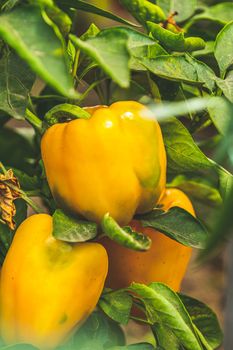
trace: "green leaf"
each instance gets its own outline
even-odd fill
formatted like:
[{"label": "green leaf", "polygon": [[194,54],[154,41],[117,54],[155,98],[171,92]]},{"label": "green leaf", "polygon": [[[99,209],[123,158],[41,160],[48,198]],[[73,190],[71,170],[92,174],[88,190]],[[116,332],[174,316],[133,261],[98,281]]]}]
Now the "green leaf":
[{"label": "green leaf", "polygon": [[156,44],[154,40],[147,35],[146,35],[131,28],[124,27],[118,26],[120,27],[117,27],[109,29],[107,30],[115,33],[116,33],[120,32],[128,36],[128,48],[131,49],[142,47],[147,45],[148,46],[152,46]]},{"label": "green leaf", "polygon": [[230,102],[233,103],[233,70],[227,74],[225,79],[217,79],[216,82],[218,86],[223,92],[223,93]]},{"label": "green leaf", "polygon": [[221,195],[223,199],[226,199],[228,197],[232,190],[233,186],[233,175],[228,171],[219,165],[217,164],[215,164],[217,173],[218,173],[219,177],[219,186]]},{"label": "green leaf", "polygon": [[15,224],[16,222],[16,227],[15,231],[10,230],[7,225],[0,223],[0,264],[2,264],[13,240],[14,234],[16,230],[21,223],[21,222],[25,220],[27,216],[27,206],[25,202],[21,199],[17,199],[15,202],[16,208],[16,214],[14,218]]},{"label": "green leaf", "polygon": [[167,16],[175,12],[179,13],[178,14],[175,18],[176,22],[181,22],[187,19],[192,16],[196,9],[197,5],[197,0],[191,0],[187,1],[179,0],[157,0],[156,2],[164,11]]},{"label": "green leaf", "polygon": [[201,20],[210,21],[215,22],[223,26],[229,22],[232,21],[233,17],[233,6],[232,2],[224,2],[215,5],[206,7],[203,12],[193,17],[188,24],[187,28],[191,26],[193,24]]},{"label": "green leaf", "polygon": [[133,283],[129,289],[129,290],[139,296],[140,300],[144,303],[148,319],[149,319],[152,324],[158,322],[167,327],[173,332],[178,339],[181,345],[183,345],[185,349],[190,350],[202,350],[202,347],[197,336],[196,336],[191,319],[178,295],[165,285],[161,283],[153,283],[148,286],[136,283]]},{"label": "green leaf", "polygon": [[151,242],[150,238],[145,235],[141,234],[142,233],[134,232],[129,226],[121,228],[113,218],[107,213],[103,218],[101,224],[102,229],[105,234],[111,239],[124,246],[130,249],[141,251],[145,251],[149,249],[151,244]]},{"label": "green leaf", "polygon": [[212,91],[215,86],[215,75],[213,71],[206,65],[200,61],[196,60],[190,56],[187,55],[183,56],[179,56],[167,55],[165,56],[160,56],[153,59],[145,58],[138,59],[140,63],[143,65],[150,71],[156,75],[169,80],[180,81],[195,85],[200,85],[200,86],[205,84],[208,89]]},{"label": "green leaf", "polygon": [[229,126],[232,119],[232,114],[233,110],[232,105],[225,99],[220,97],[216,97],[210,99],[207,105],[208,111],[211,119],[216,128],[222,135],[226,136],[228,131]]},{"label": "green leaf", "polygon": [[205,250],[200,254],[199,259],[201,260],[205,259],[214,254],[219,253],[223,246],[226,242],[232,235],[233,217],[232,213],[233,211],[233,177],[231,174],[227,175],[227,173],[222,173],[223,178],[219,180],[224,182],[225,192],[226,190],[224,205],[216,222],[214,231],[210,237],[207,245]]},{"label": "green leaf", "polygon": [[55,2],[59,5],[61,5],[83,11],[101,16],[115,21],[123,24],[133,26],[137,26],[137,25],[117,15],[87,2],[79,0],[55,0]]},{"label": "green leaf", "polygon": [[197,171],[201,170],[208,169],[213,166],[209,160],[199,148],[194,141],[191,135],[184,125],[176,118],[172,118],[167,121],[161,123],[161,125],[168,161],[168,171],[177,173]]},{"label": "green leaf", "polygon": [[[73,82],[68,67],[64,44],[63,44],[61,39],[56,35],[57,31],[51,24],[52,23],[44,14],[43,18],[39,8],[34,6],[23,6],[14,8],[10,13],[5,13],[0,16],[0,35],[4,40],[8,44],[15,49],[17,53],[22,59],[26,61],[33,71],[39,75],[45,82],[49,84],[63,95],[73,98],[77,96],[73,88]],[[45,22],[44,18],[45,18],[49,25]]]},{"label": "green leaf", "polygon": [[35,80],[35,76],[24,62],[17,56],[12,52],[8,50],[0,60],[0,109],[12,117],[19,119],[23,119],[28,102],[29,93]]},{"label": "green leaf", "polygon": [[78,329],[78,330],[68,342],[62,346],[57,349],[62,350],[99,350],[108,349],[114,346],[123,346],[125,343],[125,339],[124,334],[122,330],[119,325],[111,320],[107,317],[101,312],[96,312],[95,310],[81,328]]},{"label": "green leaf", "polygon": [[148,213],[141,215],[136,216],[140,221],[144,227],[148,227],[153,228],[163,233],[167,236],[173,239],[182,244],[188,246],[201,249],[205,248],[208,237],[208,233],[203,225],[195,217],[185,210],[178,207],[174,207],[165,212],[155,209]]},{"label": "green leaf", "polygon": [[172,330],[167,327],[161,323],[158,322],[151,326],[152,331],[155,336],[157,342],[160,347],[161,345],[161,349],[178,350],[180,350],[180,342],[172,331]]},{"label": "green leaf", "polygon": [[97,234],[97,224],[95,223],[83,220],[79,220],[72,217],[68,216],[61,210],[57,209],[53,215],[53,236],[58,239],[63,241],[70,242],[84,242],[93,239]]},{"label": "green leaf", "polygon": [[[0,129],[0,159],[2,163],[6,166],[20,169],[21,171],[32,172],[33,164],[32,160],[36,157],[36,151],[34,146],[31,142],[31,140],[29,140],[18,132],[21,129],[14,131],[14,130],[4,126],[4,127]],[[30,129],[27,128],[28,134]],[[32,140],[34,136],[33,134]]]},{"label": "green leaf", "polygon": [[184,32],[181,32],[177,34],[172,32],[171,31],[164,28],[160,25],[152,22],[147,22],[147,25],[154,38],[158,40],[161,44],[161,45],[167,49],[174,51],[181,52],[191,52],[197,50],[201,50],[205,48],[205,41],[202,39],[198,37],[191,37],[185,38],[184,36]]},{"label": "green leaf", "polygon": [[188,177],[183,175],[179,175],[173,179],[171,183],[167,184],[167,187],[175,187],[180,189],[185,192],[189,196],[205,204],[218,207],[222,204],[222,199],[219,192],[217,188],[216,188],[206,179],[199,177]]},{"label": "green leaf", "polygon": [[201,302],[195,299],[185,295],[180,294],[179,296],[185,306],[191,317],[192,321],[204,337],[209,346],[213,349],[218,348],[221,344],[223,340],[223,335],[216,315],[208,306]]},{"label": "green leaf", "polygon": [[80,38],[80,39],[85,41],[89,39],[90,38],[96,37],[96,36],[100,31],[100,30],[93,22],[86,31],[87,32],[83,33],[81,37]]},{"label": "green leaf", "polygon": [[232,21],[223,28],[218,35],[216,39],[215,47],[215,51],[214,53],[220,69],[222,74],[222,76],[224,76],[226,71],[233,63],[233,54],[232,56],[233,48],[233,21]]},{"label": "green leaf", "polygon": [[41,180],[36,176],[30,176],[24,172],[18,169],[14,168],[13,169],[14,175],[16,176],[19,181],[20,185],[20,188],[24,191],[29,191],[40,190],[41,188]]},{"label": "green leaf", "polygon": [[47,112],[44,119],[45,119],[46,123],[50,126],[57,123],[61,122],[65,122],[74,119],[88,119],[91,117],[89,113],[84,109],[78,106],[70,104],[59,104],[54,107]]},{"label": "green leaf", "polygon": [[100,299],[98,304],[99,306],[108,317],[121,324],[127,324],[129,320],[132,306],[132,298],[126,291],[122,290],[112,291],[111,289],[110,291],[106,290],[107,291],[104,291]]},{"label": "green leaf", "polygon": [[124,88],[128,87],[130,83],[130,73],[129,64],[130,56],[127,44],[128,40],[128,36],[120,31],[115,31],[110,29],[101,31],[96,37],[83,41],[73,35],[70,35],[70,38],[74,44],[76,46],[94,60],[102,68],[104,72],[108,75],[119,85]]}]

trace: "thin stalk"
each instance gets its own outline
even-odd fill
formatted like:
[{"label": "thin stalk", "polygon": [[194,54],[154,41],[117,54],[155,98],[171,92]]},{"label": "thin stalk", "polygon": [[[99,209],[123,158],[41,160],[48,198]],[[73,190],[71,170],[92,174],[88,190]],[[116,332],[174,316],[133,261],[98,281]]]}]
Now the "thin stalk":
[{"label": "thin stalk", "polygon": [[35,212],[39,213],[43,213],[43,210],[33,201],[26,195],[26,193],[17,187],[6,181],[8,187],[12,189],[14,191],[20,194],[20,198],[22,198],[27,204],[28,202],[28,204]]},{"label": "thin stalk", "polygon": [[25,117],[28,122],[40,133],[42,133],[42,121],[34,114],[28,109],[26,109],[26,113]]},{"label": "thin stalk", "polygon": [[80,50],[78,49],[76,52],[74,62],[72,73],[73,78],[75,78],[75,77],[77,73],[78,66],[80,54]]},{"label": "thin stalk", "polygon": [[44,95],[40,96],[31,96],[31,99],[36,101],[39,100],[48,100],[53,99],[54,101],[54,99],[63,101],[67,101],[67,98],[63,96],[55,95]]},{"label": "thin stalk", "polygon": [[141,322],[148,325],[150,325],[152,324],[144,319],[138,317],[132,316],[130,316],[130,320],[131,319],[135,321]]}]

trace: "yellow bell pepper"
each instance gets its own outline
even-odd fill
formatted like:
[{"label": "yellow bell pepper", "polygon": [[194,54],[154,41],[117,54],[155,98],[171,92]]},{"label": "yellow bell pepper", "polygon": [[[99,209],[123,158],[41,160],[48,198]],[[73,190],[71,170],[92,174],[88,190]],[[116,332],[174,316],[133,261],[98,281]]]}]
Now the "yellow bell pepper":
[{"label": "yellow bell pepper", "polygon": [[46,214],[38,214],[30,217],[23,222],[18,229],[3,265],[1,273],[0,294],[0,324],[1,336],[6,344],[17,343],[30,343],[41,349],[52,349],[62,342],[78,327],[83,323],[95,307],[102,291],[108,267],[108,261],[106,250],[99,243],[83,243],[71,245],[57,240],[52,236],[52,217]]},{"label": "yellow bell pepper", "polygon": [[[133,220],[130,225],[134,230],[144,233],[151,238],[152,242],[150,250],[143,252],[134,251],[121,246],[107,238],[99,240],[105,247],[108,253],[109,259],[109,270],[106,283],[106,286],[116,289],[127,287],[133,282],[148,284],[152,282],[161,282],[166,284],[176,291],[179,291],[180,287],[182,281],[191,257],[192,249],[177,242],[164,235],[152,228],[144,228],[138,221]],[[160,203],[165,211],[172,207],[177,206],[186,210],[195,217],[195,213],[192,204],[187,196],[182,191],[175,189],[167,189]]]},{"label": "yellow bell pepper", "polygon": [[143,213],[152,209],[164,191],[166,180],[166,158],[162,135],[158,122],[147,108],[139,103],[131,101],[116,102],[109,107],[99,106],[85,109],[92,115],[90,119],[78,119],[63,123],[54,125],[45,132],[41,143],[42,156],[49,184],[54,197],[60,207],[74,213],[80,214],[88,219],[99,223],[107,211],[120,225],[128,224],[131,220],[135,213]]}]

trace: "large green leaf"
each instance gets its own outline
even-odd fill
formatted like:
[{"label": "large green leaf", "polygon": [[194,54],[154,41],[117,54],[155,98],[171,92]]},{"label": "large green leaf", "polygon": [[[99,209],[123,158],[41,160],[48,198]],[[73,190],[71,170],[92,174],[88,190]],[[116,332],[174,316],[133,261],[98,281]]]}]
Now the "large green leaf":
[{"label": "large green leaf", "polygon": [[139,62],[143,65],[150,71],[156,75],[169,80],[180,81],[185,82],[190,84],[205,85],[208,89],[212,91],[215,86],[215,75],[213,71],[206,65],[202,62],[196,60],[189,55],[181,56],[165,55],[167,56],[160,56],[153,59],[146,58],[146,57],[139,59]]},{"label": "large green leaf", "polygon": [[192,321],[204,337],[205,341],[212,349],[218,348],[221,344],[223,339],[223,335],[216,315],[208,306],[201,302],[195,299],[185,295],[179,294],[180,297],[191,317]]},{"label": "large green leaf", "polygon": [[15,118],[19,119],[23,119],[28,101],[29,93],[35,80],[35,76],[23,60],[22,60],[12,52],[8,50],[0,60],[0,109],[9,115]]},{"label": "large green leaf", "polygon": [[143,285],[138,283],[133,283],[129,289],[131,291],[137,295],[144,304],[149,321],[153,324],[158,322],[167,327],[173,332],[178,339],[181,345],[183,345],[186,350],[201,350],[203,349],[199,340],[196,334],[190,317],[188,313],[180,299],[176,293],[162,283],[152,283],[148,286]]},{"label": "large green leaf", "polygon": [[76,95],[73,88],[73,84],[71,76],[69,72],[64,44],[63,44],[61,39],[57,36],[58,30],[51,25],[52,22],[46,17],[45,13],[41,14],[39,7],[33,6],[20,6],[22,7],[17,7],[10,12],[5,13],[0,16],[0,35],[4,40],[8,44],[15,49],[17,53],[22,59],[26,61],[33,71],[39,75],[43,80],[64,95],[71,97],[75,97]]},{"label": "large green leaf", "polygon": [[208,234],[204,226],[194,217],[189,213],[183,209],[178,207],[172,207],[169,211],[165,212],[155,209],[148,213],[141,215],[136,216],[140,221],[144,227],[148,227],[153,228],[163,233],[169,237],[175,240],[184,245],[193,247],[201,249],[205,248],[208,237]]},{"label": "large green leaf", "polygon": [[177,173],[197,171],[201,170],[208,169],[213,166],[213,165],[203,153],[196,144],[193,139],[191,135],[184,125],[176,118],[172,118],[167,121],[161,123],[162,132],[163,134],[165,146],[167,152],[168,162],[168,171]]},{"label": "large green leaf", "polygon": [[79,0],[55,0],[55,2],[59,5],[72,8],[83,11],[98,15],[115,21],[123,24],[133,26],[137,26],[137,25],[113,13],[103,9],[85,1]]},{"label": "large green leaf", "polygon": [[215,47],[215,57],[217,61],[223,77],[224,77],[225,73],[229,67],[233,64],[233,54],[232,56],[233,48],[233,21],[232,21],[223,28],[218,35],[216,40]]},{"label": "large green leaf", "polygon": [[104,30],[98,34],[94,37],[84,41],[70,34],[70,37],[75,46],[79,48],[96,62],[102,68],[104,72],[112,78],[116,83],[122,87],[127,88],[130,82],[130,73],[129,64],[130,56],[128,48],[128,35],[120,31],[108,30]]},{"label": "large green leaf", "polygon": [[181,0],[156,0],[157,4],[163,9],[167,16],[175,12],[179,13],[178,14],[175,18],[176,21],[180,22],[185,20],[191,16],[195,11],[197,4],[197,0],[191,0],[187,1]]}]

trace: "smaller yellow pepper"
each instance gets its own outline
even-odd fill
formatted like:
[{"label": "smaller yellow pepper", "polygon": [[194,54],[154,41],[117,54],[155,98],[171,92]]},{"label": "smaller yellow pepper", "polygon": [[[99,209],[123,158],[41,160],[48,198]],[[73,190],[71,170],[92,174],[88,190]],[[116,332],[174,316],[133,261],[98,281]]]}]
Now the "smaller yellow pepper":
[{"label": "smaller yellow pepper", "polygon": [[83,323],[95,307],[102,291],[107,272],[108,262],[106,251],[99,243],[83,243],[71,245],[57,240],[52,236],[52,217],[46,214],[38,214],[30,217],[23,222],[18,229],[3,265],[1,273],[0,292],[0,324],[1,336],[6,344],[19,343],[29,343],[41,349],[53,349],[62,342],[78,327]]},{"label": "smaller yellow pepper", "polygon": [[[134,251],[126,248],[106,238],[102,238],[100,241],[105,247],[108,253],[109,259],[109,270],[106,285],[108,287],[116,289],[127,287],[133,282],[148,284],[152,282],[161,282],[166,284],[176,291],[179,291],[181,283],[187,268],[192,252],[192,248],[183,245],[173,240],[152,228],[144,228],[137,220],[133,220],[130,225],[136,231],[141,232],[147,235],[151,238],[152,242],[151,248],[145,252]],[[185,209],[195,217],[195,213],[192,204],[187,196],[180,190],[174,188],[166,190],[159,204],[163,205],[162,209],[166,211],[175,206]]]}]

